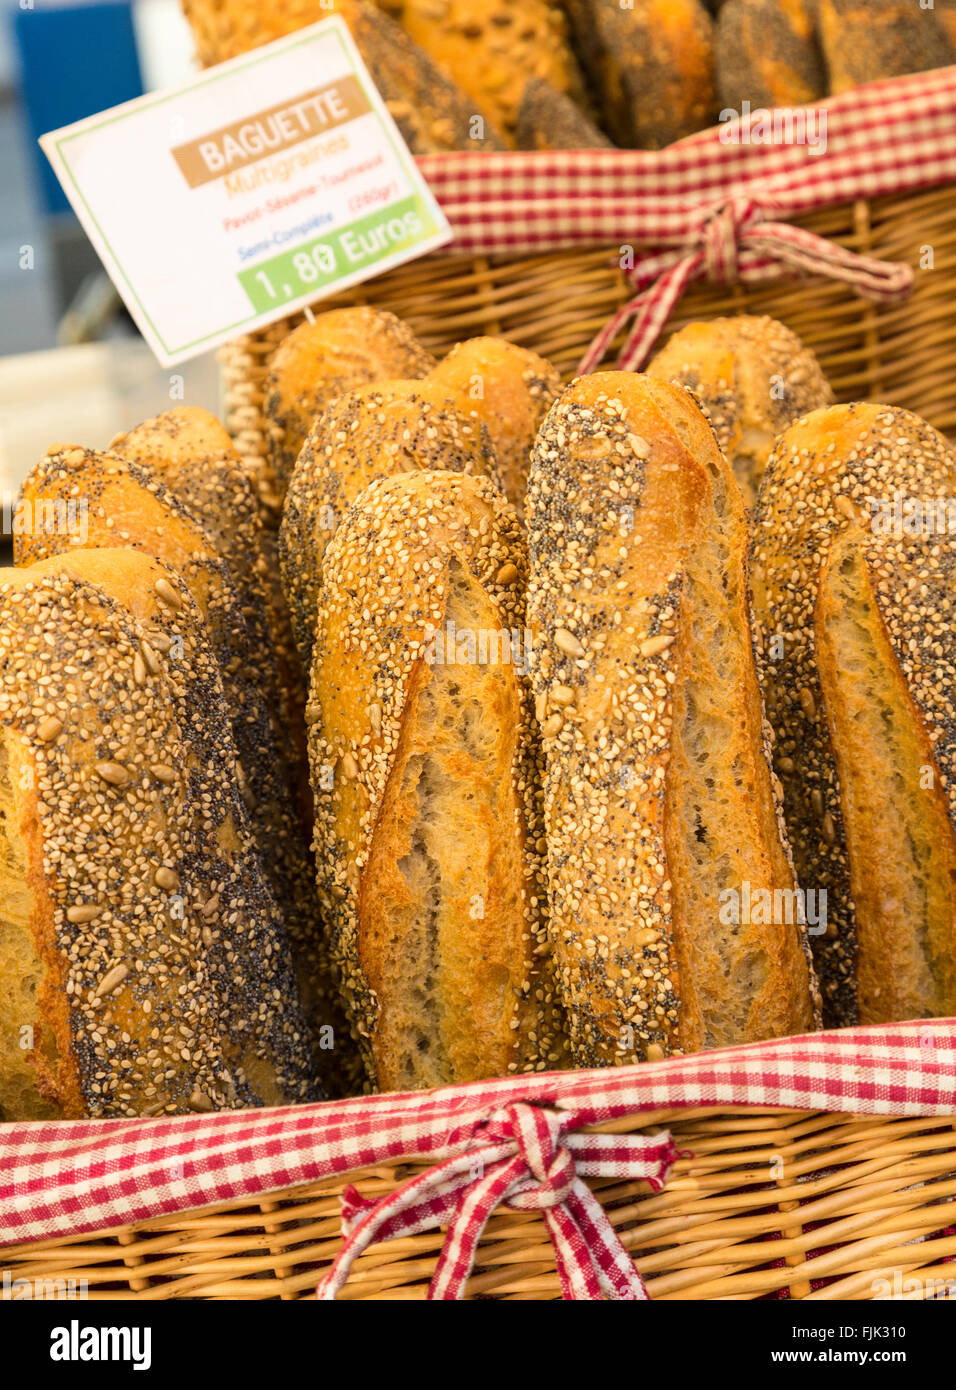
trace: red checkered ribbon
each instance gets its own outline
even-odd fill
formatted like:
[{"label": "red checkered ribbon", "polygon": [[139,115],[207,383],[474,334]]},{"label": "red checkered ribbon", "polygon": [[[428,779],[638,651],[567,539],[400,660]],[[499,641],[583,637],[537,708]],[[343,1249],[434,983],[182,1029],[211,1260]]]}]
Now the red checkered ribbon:
[{"label": "red checkered ribbon", "polygon": [[[768,113],[755,111],[656,152],[604,150],[494,154],[480,152],[423,156],[418,162],[456,234],[446,253],[522,255],[573,248],[612,246],[635,293],[594,340],[579,366],[582,372],[597,366],[617,334],[631,324],[617,366],[639,369],[688,284],[705,276],[722,284],[776,278],[785,273],[809,274],[841,280],[866,299],[887,303],[908,293],[915,277],[912,265],[864,257],[792,224],[791,219],[830,205],[906,193],[956,180],[956,67],[870,84],[811,107],[772,113],[771,143],[765,143]],[[793,130],[808,132],[807,113],[816,121],[814,142],[793,139]]]},{"label": "red checkered ribbon", "polygon": [[447,1223],[448,1231],[428,1292],[431,1299],[461,1300],[485,1225],[498,1204],[513,1210],[542,1210],[553,1246],[564,1298],[576,1300],[642,1300],[648,1297],[642,1280],[600,1204],[580,1176],[621,1176],[646,1180],[655,1191],[661,1187],[677,1154],[668,1132],[656,1136],[583,1134],[569,1132],[579,1122],[575,1116],[519,1101],[495,1110],[477,1129],[481,1136],[461,1153],[412,1178],[378,1202],[365,1201],[353,1185],[343,1195],[343,1246],[318,1291],[320,1299],[332,1301],[346,1280],[353,1261],[373,1241],[414,1234]]}]

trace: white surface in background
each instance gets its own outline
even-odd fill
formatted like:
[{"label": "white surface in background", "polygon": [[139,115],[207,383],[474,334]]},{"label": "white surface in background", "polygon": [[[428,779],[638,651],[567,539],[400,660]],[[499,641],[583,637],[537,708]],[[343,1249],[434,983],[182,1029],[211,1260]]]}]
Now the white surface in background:
[{"label": "white surface in background", "polygon": [[145,92],[174,85],[186,79],[199,69],[195,56],[195,44],[179,0],[135,0],[133,7],[133,23]]}]

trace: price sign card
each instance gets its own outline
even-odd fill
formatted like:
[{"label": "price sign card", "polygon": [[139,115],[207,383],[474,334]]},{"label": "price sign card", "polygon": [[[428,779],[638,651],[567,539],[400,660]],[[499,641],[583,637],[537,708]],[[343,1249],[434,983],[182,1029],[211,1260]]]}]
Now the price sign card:
[{"label": "price sign card", "polygon": [[450,229],[372,81],[342,18],[334,16],[212,69],[177,89],[142,97],[46,135],[40,141],[84,227],[140,329],[162,365],[170,366],[450,241]]}]

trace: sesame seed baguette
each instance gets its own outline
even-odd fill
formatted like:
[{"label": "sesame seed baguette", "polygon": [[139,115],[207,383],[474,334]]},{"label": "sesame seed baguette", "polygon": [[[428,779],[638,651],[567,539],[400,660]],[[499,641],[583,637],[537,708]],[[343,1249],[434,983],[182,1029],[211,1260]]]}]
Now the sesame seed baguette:
[{"label": "sesame seed baguette", "polygon": [[426,380],[444,389],[461,413],[476,416],[489,430],[501,472],[502,488],[522,521],[528,467],[535,437],[546,412],[562,387],[556,368],[538,354],[496,337],[478,337],[458,343],[431,371]]},{"label": "sesame seed baguette", "polygon": [[947,66],[956,62],[956,51],[943,24],[932,9],[906,0],[818,0],[819,34],[829,74],[831,93],[838,94],[868,82]]},{"label": "sesame seed baguette", "polygon": [[393,380],[359,388],[336,398],[314,422],[296,464],[285,502],[279,540],[281,574],[302,667],[309,670],[325,550],[342,518],[366,486],[375,479],[416,469],[462,471],[500,481],[500,474],[487,429],[480,420],[467,418],[453,407],[450,389],[426,377],[420,380]]},{"label": "sesame seed baguette", "polygon": [[[544,901],[537,754],[528,684],[499,635],[523,627],[524,544],[513,512],[489,480],[450,472],[425,471],[380,479],[364,490],[336,533],[326,555],[308,706],[320,896],[330,915],[333,955],[368,1066],[369,1084],[384,1089],[412,1089],[559,1065],[563,1060],[542,920]],[[450,622],[473,639],[442,653],[434,643]]]},{"label": "sesame seed baguette", "polygon": [[[136,551],[79,551],[5,573],[0,584],[0,780],[3,898],[0,956],[0,1117],[10,1119],[171,1113],[308,1099],[315,1095],[307,1037],[295,1000],[288,942],[258,868],[238,789],[221,681],[198,610],[178,576]],[[167,643],[182,654],[177,662],[156,659]],[[26,1028],[33,1029],[33,1050],[23,1050]],[[178,597],[175,611],[161,597],[170,592]]]},{"label": "sesame seed baguette", "polygon": [[297,459],[316,417],[341,394],[385,379],[418,379],[434,367],[434,358],[419,345],[410,328],[393,314],[365,306],[330,311],[302,324],[284,338],[272,356],[264,385],[264,412],[269,422],[269,455],[274,493],[268,500],[276,524]]},{"label": "sesame seed baguette", "polygon": [[692,323],[677,332],[649,363],[647,373],[663,381],[673,381],[690,391],[713,428],[722,451],[732,464],[746,504],[752,508],[768,458],[778,435],[796,419],[810,411],[832,403],[832,392],[815,356],[791,330],[772,318],[743,315]]},{"label": "sesame seed baguette", "polygon": [[634,0],[625,8],[616,0],[564,0],[576,52],[598,102],[602,125],[621,148],[658,149],[710,125],[716,110],[713,73],[713,20],[699,0]]},{"label": "sesame seed baguette", "polygon": [[749,103],[750,109],[799,106],[827,96],[827,77],[815,29],[813,4],[803,0],[726,0],[717,19],[715,37],[717,91],[720,108],[741,112],[745,101]]},{"label": "sesame seed baguette", "polygon": [[[850,525],[868,524],[871,500],[893,499],[897,492],[916,497],[956,497],[956,454],[943,437],[915,415],[895,407],[860,402],[811,412],[782,434],[769,461],[752,519],[750,560],[756,655],[768,718],[775,731],[774,766],[783,788],[783,807],[798,878],[803,886],[827,893],[827,930],[811,942],[823,993],[825,1026],[848,1026],[858,1021],[856,929],[837,768],[825,714],[815,651],[814,616],[822,568],[832,543]],[[904,631],[913,620],[913,606],[906,601],[919,569],[919,554],[910,537],[869,534],[866,557],[900,576],[883,598],[883,621]],[[919,605],[918,642],[938,639],[942,616]]]},{"label": "sesame seed baguette", "polygon": [[[956,673],[949,643],[930,643],[912,652],[912,622],[894,632],[883,618],[884,594],[902,581],[898,567],[867,564],[867,534],[849,527],[831,546],[822,574],[814,624],[816,657],[838,778],[857,934],[857,981],[860,1023],[877,1023],[956,1014],[956,836],[953,831],[956,712],[952,703]],[[908,566],[908,596],[915,609],[951,610],[956,555],[949,541],[943,550],[933,537],[918,547],[918,564]],[[893,605],[885,610],[893,623]]]},{"label": "sesame seed baguette", "polygon": [[[90,500],[85,546],[95,548],[122,546],[145,551],[182,576],[207,625],[212,647],[219,663],[238,759],[237,770],[261,861],[294,947],[300,990],[314,1036],[319,1040],[321,1027],[336,1024],[335,993],[326,972],[323,931],[314,886],[314,873],[296,805],[297,782],[261,691],[265,683],[257,666],[262,657],[251,644],[240,604],[228,570],[196,520],[155,475],[139,465],[115,456],[74,447],[48,454],[27,476],[21,495],[34,506],[83,496]],[[14,537],[15,562],[21,566],[76,547],[64,530],[49,533],[35,529],[33,534]],[[344,1035],[335,1052],[316,1053],[327,1089],[335,1088],[351,1063]]]},{"label": "sesame seed baguette", "polygon": [[746,531],[742,500],[709,425],[682,389],[629,373],[599,373],[573,382],[550,410],[535,445],[528,492],[530,564],[528,615],[533,636],[532,681],[544,740],[551,939],[575,1065],[606,1065],[793,1033],[814,1026],[813,982],[800,923],[725,925],[719,913],[728,891],[742,900],[744,885],[793,895],[793,875],[780,830],[749,633],[745,565]]}]

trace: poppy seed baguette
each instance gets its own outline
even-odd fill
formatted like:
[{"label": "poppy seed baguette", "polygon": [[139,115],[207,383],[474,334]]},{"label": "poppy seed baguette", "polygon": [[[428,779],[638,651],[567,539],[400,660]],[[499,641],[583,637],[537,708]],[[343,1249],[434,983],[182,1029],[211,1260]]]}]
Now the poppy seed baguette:
[{"label": "poppy seed baguette", "polygon": [[903,582],[914,602],[943,612],[951,603],[956,567],[952,544],[938,545],[934,536],[918,547],[919,561],[902,576],[897,566],[880,565],[878,553],[868,562],[865,533],[849,529],[834,541],[823,570],[815,616],[816,656],[837,769],[857,934],[857,981],[860,1023],[877,1023],[956,1014],[956,837],[953,830],[956,793],[956,749],[953,700],[956,672],[949,644],[926,644],[913,655],[910,624],[901,632],[884,597]]},{"label": "poppy seed baguette", "polygon": [[743,503],[711,430],[686,391],[630,373],[599,373],[572,383],[548,414],[534,451],[528,495],[532,677],[545,748],[545,815],[549,863],[550,925],[557,979],[576,1065],[603,1065],[798,1032],[814,1025],[812,982],[801,926],[795,921],[774,927],[719,919],[724,894],[744,894],[744,884],[794,895],[793,875],[781,837],[749,634]]},{"label": "poppy seed baguette", "polygon": [[[527,681],[499,638],[522,626],[526,557],[521,533],[510,507],[487,479],[426,470],[375,481],[357,499],[328,547],[314,650],[308,713],[320,896],[329,914],[333,958],[368,1068],[369,1084],[384,1089],[414,1089],[557,1065],[562,1057],[548,972],[533,722]],[[467,634],[487,647],[468,647]],[[452,645],[440,651],[436,633]],[[451,644],[449,622],[460,636]]]}]

